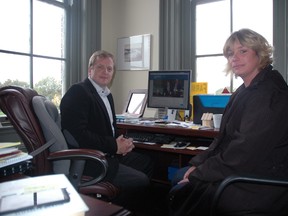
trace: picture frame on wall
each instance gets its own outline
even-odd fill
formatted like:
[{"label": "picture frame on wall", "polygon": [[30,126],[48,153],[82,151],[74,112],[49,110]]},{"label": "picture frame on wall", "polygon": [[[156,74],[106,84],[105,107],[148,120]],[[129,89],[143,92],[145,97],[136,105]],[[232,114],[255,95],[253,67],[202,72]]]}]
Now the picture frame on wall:
[{"label": "picture frame on wall", "polygon": [[150,54],[151,38],[151,34],[143,34],[145,35],[140,35],[128,37],[119,38],[117,42],[117,64],[116,66],[117,70],[149,70],[150,68]]}]

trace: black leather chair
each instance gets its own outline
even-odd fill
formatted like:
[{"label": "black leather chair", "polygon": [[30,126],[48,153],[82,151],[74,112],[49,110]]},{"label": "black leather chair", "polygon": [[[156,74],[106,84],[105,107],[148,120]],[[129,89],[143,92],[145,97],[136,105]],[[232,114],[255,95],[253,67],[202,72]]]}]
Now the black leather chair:
[{"label": "black leather chair", "polygon": [[[210,216],[217,216],[217,215],[221,216],[221,214],[217,213],[218,205],[221,198],[221,196],[229,186],[233,184],[240,183],[257,184],[271,186],[275,186],[284,187],[288,188],[288,180],[267,178],[262,178],[254,176],[229,176],[221,182],[221,183],[217,189],[214,196],[210,213]],[[266,195],[269,196],[269,194]]]},{"label": "black leather chair", "polygon": [[[29,154],[33,156],[33,162],[34,168],[30,174],[34,176],[57,173],[65,173],[73,185],[80,193],[100,197],[106,200],[113,200],[119,192],[115,186],[108,182],[102,181],[106,174],[108,165],[104,154],[100,151],[89,149],[68,149],[66,141],[61,131],[60,124],[60,118],[57,107],[44,97],[39,95],[35,90],[16,86],[5,86],[0,89],[0,108],[6,115],[22,140]],[[97,163],[101,164],[102,170],[98,177],[83,176],[83,169],[87,160],[92,160]],[[32,102],[34,98],[38,98],[41,103],[37,110],[47,114],[46,119],[39,119],[34,110]]]}]

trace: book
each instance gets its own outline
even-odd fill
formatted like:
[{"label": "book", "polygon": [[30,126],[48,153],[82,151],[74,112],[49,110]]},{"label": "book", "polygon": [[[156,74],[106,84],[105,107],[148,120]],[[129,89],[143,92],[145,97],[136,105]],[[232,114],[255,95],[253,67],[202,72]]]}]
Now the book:
[{"label": "book", "polygon": [[21,151],[20,153],[13,155],[8,156],[1,158],[0,159],[0,168],[6,167],[20,162],[29,160],[33,158],[32,156],[27,153]]},{"label": "book", "polygon": [[46,216],[63,214],[69,216],[84,216],[89,209],[78,193],[64,174],[56,174],[54,175],[50,175],[27,178],[6,182],[0,184],[0,215],[15,216],[13,215],[26,216],[42,215]]},{"label": "book", "polygon": [[[19,168],[18,163],[25,161],[31,160],[33,157],[27,153],[22,151],[23,150],[18,149],[17,145],[21,145],[21,142],[0,142],[0,175],[8,175],[8,173],[16,173],[16,170],[23,170],[21,166]],[[6,172],[6,167],[13,165],[14,164],[18,164],[16,165],[14,170],[13,167],[9,167]]]},{"label": "book", "polygon": [[17,148],[3,148],[5,149],[0,149],[0,160],[2,159],[6,159],[6,158],[11,156],[16,155],[22,152],[22,151]]},{"label": "book", "polygon": [[5,148],[12,147],[13,146],[17,146],[21,145],[21,142],[0,142],[0,149]]}]

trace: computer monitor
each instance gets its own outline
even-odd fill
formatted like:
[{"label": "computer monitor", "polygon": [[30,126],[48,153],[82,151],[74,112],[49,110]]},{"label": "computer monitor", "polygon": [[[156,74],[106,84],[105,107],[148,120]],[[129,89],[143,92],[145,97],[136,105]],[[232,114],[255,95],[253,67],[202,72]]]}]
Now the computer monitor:
[{"label": "computer monitor", "polygon": [[204,94],[202,95],[194,95],[193,98],[193,123],[196,124],[201,124],[202,122],[201,118],[202,118],[203,113],[223,114],[223,113],[228,102],[230,98],[231,94],[215,95]]},{"label": "computer monitor", "polygon": [[168,120],[169,118],[169,114],[173,115],[172,118],[174,118],[177,110],[189,110],[190,104],[190,92],[191,74],[191,70],[175,70],[171,71],[160,70],[156,71],[149,71],[148,78],[148,100],[147,107],[152,108],[168,108]]}]

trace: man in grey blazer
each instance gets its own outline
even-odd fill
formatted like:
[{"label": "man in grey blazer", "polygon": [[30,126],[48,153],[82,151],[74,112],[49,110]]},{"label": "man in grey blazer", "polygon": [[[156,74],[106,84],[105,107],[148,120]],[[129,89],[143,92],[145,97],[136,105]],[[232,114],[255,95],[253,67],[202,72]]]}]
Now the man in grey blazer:
[{"label": "man in grey blazer", "polygon": [[[142,155],[131,151],[134,147],[132,139],[126,139],[123,135],[117,136],[116,119],[113,98],[108,86],[112,80],[115,69],[115,64],[113,55],[105,51],[96,51],[90,58],[88,68],[88,78],[79,83],[72,85],[63,97],[60,105],[62,124],[62,130],[68,131],[75,139],[80,147],[100,150],[106,154],[109,166],[106,179],[119,188],[121,192],[119,196],[115,202],[129,208],[133,202],[139,200],[135,196],[139,197],[149,186],[150,182],[149,178],[152,173],[152,164],[150,159],[146,155]],[[89,163],[85,168],[84,173],[91,176],[97,175],[97,167],[93,164]]]}]

